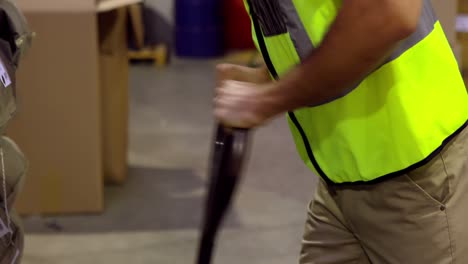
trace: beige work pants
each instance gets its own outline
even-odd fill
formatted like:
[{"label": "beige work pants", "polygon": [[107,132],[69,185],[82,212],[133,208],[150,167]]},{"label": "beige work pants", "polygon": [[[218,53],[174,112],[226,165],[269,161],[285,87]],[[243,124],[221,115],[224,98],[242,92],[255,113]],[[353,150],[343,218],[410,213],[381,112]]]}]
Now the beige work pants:
[{"label": "beige work pants", "polygon": [[437,264],[454,263],[461,264],[468,263],[468,127],[456,137],[428,164],[409,173],[377,183],[367,185],[329,186],[320,180],[314,199],[310,204],[303,242],[300,264],[345,264],[349,263],[406,264]]}]

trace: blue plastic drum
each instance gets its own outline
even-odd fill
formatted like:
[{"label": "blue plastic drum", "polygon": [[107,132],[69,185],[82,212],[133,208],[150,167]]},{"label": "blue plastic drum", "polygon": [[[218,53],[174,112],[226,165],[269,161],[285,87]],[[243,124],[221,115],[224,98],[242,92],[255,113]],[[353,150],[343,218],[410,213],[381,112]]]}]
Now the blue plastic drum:
[{"label": "blue plastic drum", "polygon": [[222,0],[175,0],[175,31],[176,55],[183,57],[187,57],[208,58],[221,56],[224,52],[223,22],[222,11]]}]

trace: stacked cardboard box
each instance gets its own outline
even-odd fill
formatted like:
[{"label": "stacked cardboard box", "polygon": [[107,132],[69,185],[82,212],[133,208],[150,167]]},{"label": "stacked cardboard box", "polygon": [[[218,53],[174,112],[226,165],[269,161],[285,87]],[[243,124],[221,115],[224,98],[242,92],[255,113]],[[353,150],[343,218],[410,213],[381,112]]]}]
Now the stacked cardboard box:
[{"label": "stacked cardboard box", "polygon": [[19,200],[18,209],[23,214],[100,212],[103,208],[103,189],[104,175],[108,175],[107,179],[120,182],[124,179],[126,174],[127,114],[128,64],[126,54],[126,11],[123,7],[139,1],[132,0],[16,0],[19,6],[25,14],[37,36],[31,49],[18,73],[18,90],[20,109],[18,115],[7,133],[16,140],[31,163],[25,186]]}]

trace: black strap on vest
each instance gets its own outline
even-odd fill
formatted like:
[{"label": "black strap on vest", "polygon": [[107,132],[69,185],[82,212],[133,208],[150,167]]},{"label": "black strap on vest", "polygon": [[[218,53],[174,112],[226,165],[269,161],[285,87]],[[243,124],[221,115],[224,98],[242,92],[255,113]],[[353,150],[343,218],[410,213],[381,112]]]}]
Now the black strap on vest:
[{"label": "black strap on vest", "polygon": [[268,50],[266,46],[265,41],[263,37],[261,28],[259,22],[258,17],[254,9],[255,9],[254,4],[253,6],[251,0],[247,0],[247,4],[248,4],[254,27],[255,33],[257,37],[258,44],[262,54],[264,60],[266,65],[272,76],[276,79],[278,79],[278,75],[269,55],[268,54]]},{"label": "black strap on vest", "polygon": [[[247,0],[250,11],[251,16],[257,38],[259,47],[266,65],[272,76],[276,79],[280,78],[279,77],[269,55],[262,32],[259,22],[259,18],[255,11],[255,7],[252,3],[251,0]],[[300,134],[304,144],[307,153],[310,160],[316,169],[318,173],[328,184],[333,183],[326,175],[320,167],[315,157],[308,139],[305,132],[293,111],[290,111],[288,114],[291,120],[294,124]]]}]

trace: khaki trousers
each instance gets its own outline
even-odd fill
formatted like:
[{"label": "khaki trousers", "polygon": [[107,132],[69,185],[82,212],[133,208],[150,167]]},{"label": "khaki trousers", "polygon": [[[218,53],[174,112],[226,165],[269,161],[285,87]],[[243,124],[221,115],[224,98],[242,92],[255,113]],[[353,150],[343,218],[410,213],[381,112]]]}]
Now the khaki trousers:
[{"label": "khaki trousers", "polygon": [[344,264],[348,263],[409,264],[423,264],[468,263],[468,128],[466,128],[426,165],[406,174],[373,184],[328,186],[324,181],[320,181],[313,200],[310,205],[304,235],[300,261],[301,264]]}]

